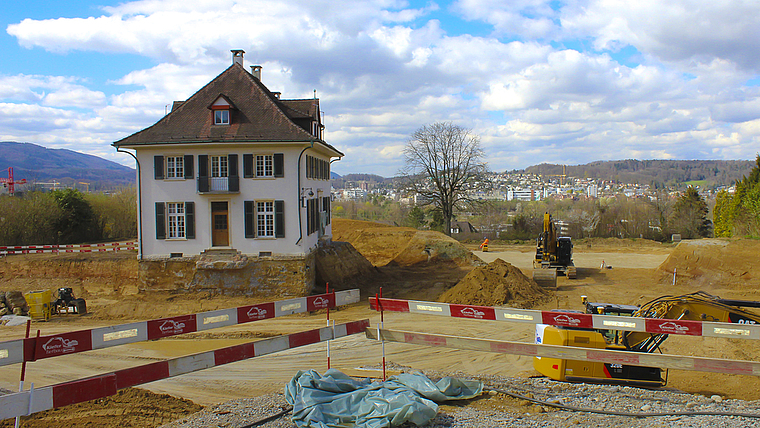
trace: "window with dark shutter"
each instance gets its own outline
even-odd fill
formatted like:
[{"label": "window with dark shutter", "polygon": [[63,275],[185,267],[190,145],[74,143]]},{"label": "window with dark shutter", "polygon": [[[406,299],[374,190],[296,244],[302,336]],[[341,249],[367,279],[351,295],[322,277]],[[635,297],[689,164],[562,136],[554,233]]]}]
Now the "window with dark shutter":
[{"label": "window with dark shutter", "polygon": [[208,155],[198,155],[198,192],[209,192],[208,159]]},{"label": "window with dark shutter", "polygon": [[244,220],[245,238],[256,238],[255,229],[255,215],[254,211],[255,203],[254,201],[244,201]]},{"label": "window with dark shutter", "polygon": [[239,192],[239,184],[238,161],[238,154],[228,154],[228,190],[231,192]]},{"label": "window with dark shutter", "polygon": [[162,202],[156,202],[155,207],[156,239],[166,239],[165,209],[165,204]]},{"label": "window with dark shutter", "polygon": [[323,198],[323,210],[325,214],[325,220],[326,224],[330,224],[330,197],[328,196]]},{"label": "window with dark shutter", "polygon": [[306,203],[306,219],[307,231],[307,235],[311,235],[312,231],[312,199],[308,199]]},{"label": "window with dark shutter", "polygon": [[253,163],[253,155],[251,154],[244,154],[243,156],[243,160],[244,178],[253,178],[254,176]]},{"label": "window with dark shutter", "polygon": [[195,239],[195,234],[194,211],[194,202],[185,202],[185,237],[188,239]]},{"label": "window with dark shutter", "polygon": [[193,164],[193,155],[184,155],[184,178],[187,179],[193,179],[194,177]]},{"label": "window with dark shutter", "polygon": [[157,156],[154,156],[154,178],[157,179],[164,179],[165,176],[164,171],[164,156],[159,155],[155,155]]},{"label": "window with dark shutter", "polygon": [[284,200],[275,200],[275,238],[285,238],[285,227],[284,204]]},{"label": "window with dark shutter", "polygon": [[276,153],[273,155],[274,163],[274,176],[277,177],[284,177],[284,154],[282,153]]}]

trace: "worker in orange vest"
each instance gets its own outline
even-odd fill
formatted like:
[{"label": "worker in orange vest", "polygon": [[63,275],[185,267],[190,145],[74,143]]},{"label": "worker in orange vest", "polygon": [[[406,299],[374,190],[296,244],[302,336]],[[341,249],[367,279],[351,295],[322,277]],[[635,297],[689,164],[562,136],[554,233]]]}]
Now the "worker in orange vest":
[{"label": "worker in orange vest", "polygon": [[484,237],[484,239],[483,243],[480,244],[480,249],[484,252],[488,252],[488,245],[489,241],[487,237]]}]

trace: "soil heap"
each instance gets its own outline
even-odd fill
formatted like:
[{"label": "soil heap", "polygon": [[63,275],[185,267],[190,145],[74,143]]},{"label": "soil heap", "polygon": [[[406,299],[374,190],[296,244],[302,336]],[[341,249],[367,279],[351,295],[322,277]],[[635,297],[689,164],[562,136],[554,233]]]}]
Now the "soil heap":
[{"label": "soil heap", "polygon": [[374,222],[342,219],[332,219],[333,241],[343,241],[348,242],[368,260],[375,266],[385,266],[391,264],[402,266],[410,266],[422,263],[442,262],[453,262],[459,266],[481,266],[485,264],[459,242],[439,232],[431,231],[421,231],[406,227],[394,227]]},{"label": "soil heap", "polygon": [[744,239],[700,239],[680,242],[665,261],[658,268],[662,281],[672,281],[674,270],[676,274],[676,284],[681,285],[688,285],[704,289],[715,288],[751,288],[755,289],[760,287],[760,266],[757,262],[760,251],[760,241]]},{"label": "soil heap", "polygon": [[551,293],[539,287],[533,280],[528,278],[516,267],[500,259],[496,259],[486,266],[475,268],[455,286],[447,291],[440,297],[439,301],[446,303],[464,304],[484,306],[507,306],[528,309],[548,300]]}]

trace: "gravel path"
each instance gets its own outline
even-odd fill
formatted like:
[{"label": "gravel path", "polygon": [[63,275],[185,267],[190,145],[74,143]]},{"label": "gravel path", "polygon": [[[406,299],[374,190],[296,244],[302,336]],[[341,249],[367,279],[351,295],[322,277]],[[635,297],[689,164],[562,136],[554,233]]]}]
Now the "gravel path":
[{"label": "gravel path", "polygon": [[[503,426],[512,427],[565,427],[569,426],[634,428],[643,427],[760,427],[760,401],[727,400],[717,396],[707,397],[666,390],[652,390],[623,386],[580,384],[557,382],[543,378],[525,379],[486,376],[477,378],[485,383],[487,389],[482,396],[472,400],[442,404],[430,427],[437,428],[461,427],[474,428]],[[235,400],[208,408],[187,418],[165,425],[160,428],[243,428],[274,415],[273,420],[255,426],[266,428],[293,428],[289,413],[276,416],[290,408],[281,392],[248,399]],[[631,414],[626,416],[565,410],[554,406],[566,406],[604,412],[620,412]],[[653,413],[682,413],[662,416],[635,417]],[[446,374],[425,372],[434,380]],[[740,417],[741,413],[758,415],[758,418]],[[725,415],[698,415],[704,413],[721,413]]]}]

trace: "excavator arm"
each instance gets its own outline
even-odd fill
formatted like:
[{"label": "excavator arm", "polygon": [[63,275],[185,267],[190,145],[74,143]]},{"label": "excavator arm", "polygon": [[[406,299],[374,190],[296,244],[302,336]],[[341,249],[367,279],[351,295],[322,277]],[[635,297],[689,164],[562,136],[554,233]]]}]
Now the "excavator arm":
[{"label": "excavator arm", "polygon": [[[742,309],[742,307],[760,308],[760,302],[723,299],[701,291],[694,293],[677,296],[663,296],[646,303],[637,311],[631,315],[637,317],[682,320],[751,324],[760,324],[760,315]],[[655,352],[668,335],[642,332],[634,332],[620,331],[621,342],[629,350],[648,353]]]},{"label": "excavator arm", "polygon": [[[677,320],[690,320],[747,324],[760,324],[760,315],[742,308],[760,308],[760,302],[722,299],[704,292],[698,292],[677,296],[663,296],[639,306],[602,303],[591,303],[583,296],[586,313]],[[577,361],[554,358],[536,358],[534,360],[534,368],[541,373],[556,380],[633,384],[653,386],[664,386],[667,382],[667,373],[660,368],[606,363]],[[651,353],[657,351],[668,335],[651,333],[594,329],[583,329],[538,325],[536,332],[537,341],[544,344]]]}]

